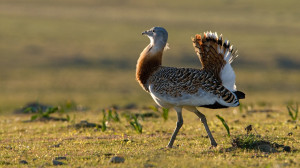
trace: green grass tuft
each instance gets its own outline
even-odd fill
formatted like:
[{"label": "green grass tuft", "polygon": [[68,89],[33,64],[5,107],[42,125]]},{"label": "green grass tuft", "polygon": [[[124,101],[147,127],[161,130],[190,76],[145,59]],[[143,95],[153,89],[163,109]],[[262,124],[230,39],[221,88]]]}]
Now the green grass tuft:
[{"label": "green grass tuft", "polygon": [[107,119],[106,114],[106,112],[103,108],[102,113],[103,114],[102,121],[102,127],[101,128],[102,132],[105,132],[107,128],[106,123]]},{"label": "green grass tuft", "polygon": [[239,135],[235,138],[233,138],[233,146],[236,146],[243,149],[253,149],[257,148],[258,144],[261,144],[263,141],[260,136],[258,136],[254,134],[248,134],[246,135]]},{"label": "green grass tuft", "polygon": [[165,108],[159,108],[155,106],[150,106],[148,107],[154,111],[154,112],[159,113],[160,113],[164,120],[165,121],[169,120],[168,119],[169,113],[169,109]]},{"label": "green grass tuft", "polygon": [[130,121],[130,125],[134,128],[136,132],[141,134],[142,132],[143,127],[142,126],[138,121],[137,117],[135,116],[137,115],[132,115],[132,117],[133,121]]},{"label": "green grass tuft", "polygon": [[221,121],[227,132],[228,137],[232,136],[230,135],[230,131],[229,127],[226,122],[221,116],[217,115],[215,116]]},{"label": "green grass tuft", "polygon": [[[58,112],[59,108],[57,107],[49,107],[44,111],[40,108],[37,109],[37,114],[32,115],[31,117],[31,121],[33,121],[39,119],[50,119],[50,115],[54,113]],[[27,108],[29,109],[26,109],[26,111],[29,110],[30,112],[31,108]]]},{"label": "green grass tuft", "polygon": [[288,105],[287,108],[289,115],[292,119],[294,121],[296,121],[298,117],[298,109],[299,111],[298,107],[298,103],[296,103],[295,109],[292,105]]},{"label": "green grass tuft", "polygon": [[169,109],[163,108],[162,109],[162,114],[164,121],[168,120],[169,113]]}]

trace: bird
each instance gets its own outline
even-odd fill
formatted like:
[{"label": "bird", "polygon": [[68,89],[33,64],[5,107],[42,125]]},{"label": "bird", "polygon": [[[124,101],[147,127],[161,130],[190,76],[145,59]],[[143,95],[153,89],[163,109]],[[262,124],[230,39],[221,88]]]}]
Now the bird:
[{"label": "bird", "polygon": [[136,68],[136,79],[141,87],[150,94],[154,101],[161,107],[169,109],[171,108],[175,109],[177,116],[176,126],[168,144],[166,147],[172,148],[177,135],[183,124],[182,109],[185,109],[194,113],[199,117],[204,126],[209,138],[212,147],[216,147],[217,144],[207,124],[206,116],[196,108],[201,107],[212,109],[216,109],[239,106],[239,99],[245,99],[245,94],[241,91],[237,91],[235,83],[235,73],[231,65],[232,61],[237,57],[237,50],[235,50],[228,40],[223,40],[222,35],[218,36],[216,32],[204,32],[202,37],[197,33],[192,40],[194,49],[201,63],[202,67],[198,69],[196,68],[188,68],[168,67],[162,65],[162,56],[166,48],[168,48],[168,33],[166,29],[162,27],[154,27],[143,32],[142,35],[146,35],[150,40],[150,42],[141,53],[137,61]]}]

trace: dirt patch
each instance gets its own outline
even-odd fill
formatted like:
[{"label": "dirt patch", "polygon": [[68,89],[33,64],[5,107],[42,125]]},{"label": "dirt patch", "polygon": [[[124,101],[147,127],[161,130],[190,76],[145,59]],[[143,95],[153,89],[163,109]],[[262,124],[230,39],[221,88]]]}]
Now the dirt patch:
[{"label": "dirt patch", "polygon": [[275,112],[279,112],[279,110],[269,109],[254,109],[246,111],[249,113],[266,113]]},{"label": "dirt patch", "polygon": [[49,116],[51,117],[43,117],[37,118],[33,120],[27,120],[23,121],[24,123],[33,122],[42,122],[57,121],[69,121],[69,119],[65,118],[53,117]]},{"label": "dirt patch", "polygon": [[27,114],[36,113],[40,111],[44,112],[49,108],[53,108],[53,106],[48,105],[36,102],[31,102],[27,104],[23,107],[19,109],[17,109],[13,112],[16,114]]},{"label": "dirt patch", "polygon": [[102,126],[98,124],[92,123],[87,122],[89,121],[83,120],[78,123],[71,126],[77,128],[75,129],[86,128],[102,128]]},{"label": "dirt patch", "polygon": [[237,137],[232,139],[232,146],[236,148],[247,149],[254,150],[258,150],[262,152],[271,153],[279,152],[281,151],[290,152],[291,150],[291,148],[289,146],[281,145],[277,143],[265,140],[262,139],[261,136],[252,134],[248,134],[246,135],[241,135]]}]

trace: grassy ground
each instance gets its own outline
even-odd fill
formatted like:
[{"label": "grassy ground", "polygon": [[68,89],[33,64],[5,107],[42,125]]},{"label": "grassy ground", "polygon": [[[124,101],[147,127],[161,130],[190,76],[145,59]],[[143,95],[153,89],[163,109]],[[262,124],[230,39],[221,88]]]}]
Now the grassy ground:
[{"label": "grassy ground", "polygon": [[[260,0],[247,1],[233,0],[221,1],[217,0],[205,1],[172,1],[94,0],[89,1],[77,0],[1,0],[0,5],[0,145],[0,167],[18,167],[23,165],[18,162],[25,159],[31,167],[46,167],[52,165],[52,160],[59,156],[65,156],[67,160],[62,160],[67,166],[76,167],[152,167],[203,167],[299,167],[299,122],[287,122],[289,116],[285,106],[292,102],[300,102],[300,62],[299,51],[300,23],[299,0],[283,1]],[[101,124],[102,116],[101,109],[115,105],[123,107],[131,103],[138,106],[139,110],[119,110],[120,116],[124,113],[144,113],[149,111],[141,108],[155,104],[149,95],[142,90],[135,80],[135,64],[140,52],[149,42],[146,37],[141,36],[141,32],[156,25],[165,27],[168,31],[170,48],[164,55],[163,64],[169,66],[200,67],[190,39],[195,34],[210,30],[220,32],[239,49],[239,56],[233,64],[237,77],[237,88],[246,93],[244,104],[255,109],[272,109],[278,111],[250,113],[245,110],[240,113],[238,108],[223,110],[202,110],[207,116],[209,124],[219,145],[216,149],[210,149],[209,143],[202,125],[192,113],[184,112],[185,123],[175,143],[175,149],[164,149],[175,126],[176,118],[174,111],[170,112],[169,120],[164,122],[162,118],[147,118],[143,121],[139,118],[143,128],[143,134],[137,134],[123,115],[120,122],[110,122],[105,132],[93,129],[76,129],[69,126],[84,120]],[[88,107],[86,112],[71,111],[68,115],[72,117],[70,122],[22,122],[30,119],[31,115],[13,114],[14,110],[23,106],[27,103],[36,101],[52,105],[63,104],[67,101],[74,101],[79,106]],[[293,152],[283,152],[269,153],[253,150],[236,149],[228,151],[232,140],[226,136],[226,132],[220,121],[215,117],[216,113],[223,116],[230,126],[233,137],[244,134],[246,125],[252,124],[255,129],[254,133],[269,141],[290,146]],[[123,156],[126,161],[122,164],[108,164],[109,159],[115,155]],[[294,135],[288,136],[289,131]]]},{"label": "grassy ground", "polygon": [[[150,110],[117,110],[120,117],[120,122],[108,121],[105,133],[96,128],[76,129],[72,126],[82,120],[87,120],[101,125],[102,117],[101,112],[97,113],[93,111],[79,112],[72,112],[68,113],[71,117],[70,122],[51,121],[47,122],[38,121],[32,122],[23,122],[30,119],[31,115],[26,115],[22,114],[1,116],[0,125],[0,141],[1,139],[0,165],[7,167],[28,167],[18,162],[22,160],[27,161],[29,167],[41,167],[53,165],[53,160],[57,157],[65,157],[67,158],[59,161],[64,163],[68,167],[182,167],[294,167],[299,167],[299,160],[300,156],[299,147],[299,117],[297,122],[292,122],[285,107],[280,107],[272,105],[260,105],[256,104],[247,110],[240,111],[239,108],[223,110],[201,110],[207,117],[209,125],[218,144],[218,147],[211,149],[204,127],[194,114],[184,111],[184,124],[178,136],[173,149],[165,149],[175,125],[176,117],[174,110],[169,112],[169,119],[165,122],[160,114],[158,118],[148,117],[143,120],[139,116],[138,121],[143,127],[143,133],[139,134],[134,130],[124,116],[124,114],[137,113],[141,114],[146,113],[151,113],[158,114]],[[232,148],[232,138],[246,134],[244,128],[251,124],[253,128],[252,133],[256,136],[260,136],[263,140],[276,143],[291,147],[291,152],[285,152],[281,149],[277,149],[277,152],[267,152],[265,151],[236,148]],[[225,129],[220,121],[214,116],[217,114],[223,116],[229,126],[231,133],[231,138],[228,137]],[[125,162],[117,164],[109,163],[111,156],[119,156],[125,158]],[[253,112],[253,110],[263,110],[259,112]]]}]

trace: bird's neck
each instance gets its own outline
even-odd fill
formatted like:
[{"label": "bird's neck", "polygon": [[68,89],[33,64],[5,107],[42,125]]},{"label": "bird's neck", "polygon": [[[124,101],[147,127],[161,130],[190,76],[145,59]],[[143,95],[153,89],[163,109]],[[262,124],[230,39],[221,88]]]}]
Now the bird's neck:
[{"label": "bird's neck", "polygon": [[146,85],[149,78],[161,65],[162,61],[163,48],[159,50],[157,49],[159,48],[154,48],[152,44],[150,43],[142,52],[137,62],[136,69],[136,78],[139,83],[144,89],[144,90],[149,91]]},{"label": "bird's neck", "polygon": [[153,40],[151,37],[150,39],[150,43],[146,48],[149,46],[150,46],[149,53],[149,54],[154,55],[163,51],[166,45],[166,42],[161,39]]}]

